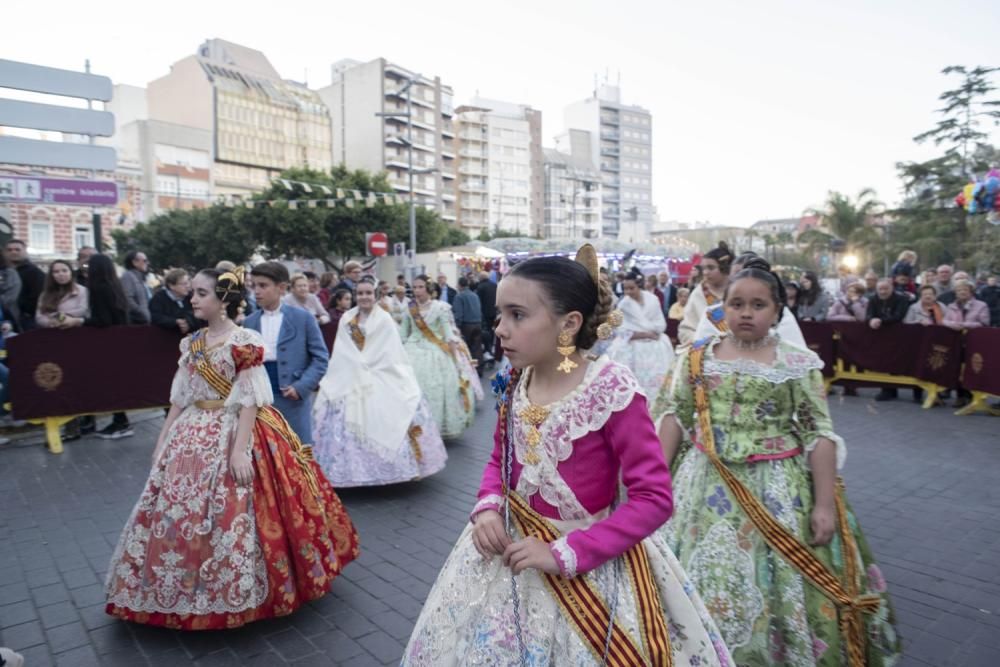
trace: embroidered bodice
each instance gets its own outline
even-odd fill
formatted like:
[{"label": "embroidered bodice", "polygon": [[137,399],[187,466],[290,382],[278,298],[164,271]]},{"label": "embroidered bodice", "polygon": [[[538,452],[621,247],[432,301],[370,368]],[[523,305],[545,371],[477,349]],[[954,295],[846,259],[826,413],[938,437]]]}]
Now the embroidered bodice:
[{"label": "embroidered bodice", "polygon": [[[641,541],[669,518],[671,507],[669,474],[644,399],[630,370],[604,358],[591,363],[583,380],[573,392],[547,407],[548,415],[538,427],[540,437],[533,447],[530,433],[534,426],[519,416],[529,404],[526,391],[531,373],[529,368],[514,391],[510,438],[513,445],[512,487],[541,515],[558,520],[583,521],[587,528],[570,532],[553,546],[566,574],[589,571]],[[499,509],[503,504],[500,431],[497,427],[493,455],[484,474],[474,514],[485,509]],[[620,482],[626,491],[622,502],[614,507]]]},{"label": "embroidered bodice", "polygon": [[[821,371],[823,363],[814,352],[779,341],[774,364],[767,365],[747,360],[719,360],[713,352],[719,338],[714,336],[706,346],[704,370],[716,447],[723,462],[738,463],[793,457],[812,450],[820,437],[828,438],[836,443],[838,465],[842,465],[846,452],[841,438],[834,433],[827,405]],[[689,352],[685,352],[678,360],[654,407],[654,418],[673,414],[685,432],[685,445],[701,443],[695,407],[694,394],[689,378],[690,368]]]},{"label": "embroidered bodice", "polygon": [[[451,308],[448,304],[433,299],[426,310],[419,310],[420,314],[430,330],[442,341],[449,342],[455,339],[455,326]],[[421,343],[427,340],[424,334],[417,325],[410,313],[409,306],[407,306],[401,325],[401,334],[404,344]]]},{"label": "embroidered bodice", "polygon": [[213,369],[233,384],[233,388],[229,396],[220,396],[198,372],[190,349],[192,336],[205,334],[201,332],[184,337],[180,344],[181,355],[171,389],[170,402],[181,407],[188,407],[196,401],[225,399],[227,409],[237,410],[241,407],[265,407],[274,401],[268,378],[263,366],[263,340],[257,331],[237,327],[226,341],[205,349],[206,359]]}]

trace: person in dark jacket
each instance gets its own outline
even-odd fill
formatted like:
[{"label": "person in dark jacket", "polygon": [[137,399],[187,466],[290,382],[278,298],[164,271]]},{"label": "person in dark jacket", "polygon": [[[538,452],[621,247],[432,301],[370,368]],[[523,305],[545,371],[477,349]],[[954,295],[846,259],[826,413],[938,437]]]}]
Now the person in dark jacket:
[{"label": "person in dark jacket", "polygon": [[205,322],[195,317],[190,300],[191,287],[189,274],[184,269],[174,269],[167,272],[165,276],[164,287],[155,293],[149,303],[149,307],[152,324],[166,330],[178,332],[183,336],[206,326]]},{"label": "person in dark jacket", "polygon": [[[88,286],[89,316],[85,318],[66,318],[78,320],[68,323],[103,328],[129,324],[127,301],[112,260],[105,255],[95,254],[88,260]],[[125,412],[114,413],[111,424],[97,432],[98,436],[105,439],[118,439],[131,436],[135,433]],[[94,430],[94,417],[83,417],[75,424],[67,424],[67,439],[74,439]]]},{"label": "person in dark jacket", "polygon": [[[870,329],[878,330],[890,325],[901,323],[904,319],[909,309],[910,302],[906,297],[894,290],[893,279],[883,278],[877,281],[875,297],[869,301],[867,309],[867,318]],[[895,400],[898,394],[896,387],[883,387],[876,398],[877,401]]]},{"label": "person in dark jacket", "polygon": [[990,314],[990,326],[995,327],[1000,327],[1000,286],[997,275],[991,275],[986,280],[986,284],[981,287],[977,293],[977,298],[987,304]]},{"label": "person in dark jacket", "polygon": [[482,313],[482,339],[484,350],[484,361],[490,361],[494,359],[492,354],[494,333],[494,322],[496,318],[496,299],[497,285],[491,280],[488,272],[483,271],[479,275],[479,281],[475,290],[480,302]]},{"label": "person in dark jacket", "polygon": [[123,262],[125,270],[121,277],[121,285],[127,300],[129,320],[133,324],[150,324],[149,302],[152,295],[146,281],[149,270],[149,261],[144,253],[137,251],[131,251],[125,255]]},{"label": "person in dark jacket", "polygon": [[7,260],[16,270],[20,278],[21,288],[17,302],[19,317],[19,323],[21,331],[26,331],[36,328],[35,321],[35,315],[39,298],[44,288],[46,273],[29,260],[25,242],[18,239],[12,239],[6,244],[5,251]]}]

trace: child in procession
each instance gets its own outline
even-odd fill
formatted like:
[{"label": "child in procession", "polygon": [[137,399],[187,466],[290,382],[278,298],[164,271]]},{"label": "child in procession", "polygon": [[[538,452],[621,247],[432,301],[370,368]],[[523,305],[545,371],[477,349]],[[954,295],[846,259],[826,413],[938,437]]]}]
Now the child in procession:
[{"label": "child in procession", "polygon": [[670,516],[672,505],[669,474],[639,385],[630,371],[604,357],[594,362],[586,353],[599,338],[611,335],[612,290],[600,279],[595,251],[588,244],[574,261],[564,258],[537,258],[517,264],[498,286],[499,338],[514,370],[497,377],[498,417],[493,449],[471,517],[430,594],[403,656],[403,665],[527,664],[616,665],[732,665],[731,659],[710,616],[668,548],[653,533]]}]

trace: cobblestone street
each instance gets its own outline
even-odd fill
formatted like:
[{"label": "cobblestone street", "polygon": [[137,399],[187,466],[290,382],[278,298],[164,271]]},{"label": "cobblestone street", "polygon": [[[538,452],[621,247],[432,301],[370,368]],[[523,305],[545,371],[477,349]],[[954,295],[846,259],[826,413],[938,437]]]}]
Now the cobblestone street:
[{"label": "cobblestone street", "polygon": [[[423,482],[340,493],[361,535],[362,555],[334,584],[332,593],[289,617],[230,631],[182,633],[121,623],[104,614],[103,581],[113,547],[145,480],[162,414],[142,415],[134,438],[114,442],[92,437],[68,444],[62,456],[48,454],[34,434],[0,449],[0,643],[24,654],[27,667],[107,665],[137,666],[218,665],[388,665],[397,663],[426,595],[468,516],[490,446],[494,414],[487,398],[472,429],[448,447],[450,462],[443,472]],[[850,447],[845,474],[849,497],[887,576],[905,644],[905,666],[958,665],[993,667],[1000,661],[1000,421],[986,417],[955,417],[944,407],[925,411],[908,400],[875,404],[870,389],[857,398],[831,397],[835,425]]]}]

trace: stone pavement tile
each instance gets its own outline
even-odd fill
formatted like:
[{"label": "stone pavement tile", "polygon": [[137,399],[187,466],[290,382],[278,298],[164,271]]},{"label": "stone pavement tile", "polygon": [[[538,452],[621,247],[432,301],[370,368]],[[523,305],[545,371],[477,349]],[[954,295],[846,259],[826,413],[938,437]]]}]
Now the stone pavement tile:
[{"label": "stone pavement tile", "polygon": [[227,646],[243,659],[271,651],[270,646],[265,638],[251,625],[246,626],[225,632],[224,637]]},{"label": "stone pavement tile", "polygon": [[365,649],[355,641],[339,630],[334,630],[323,635],[313,638],[312,642],[316,647],[338,663],[366,652]]},{"label": "stone pavement tile", "polygon": [[25,600],[18,602],[0,606],[0,629],[5,629],[11,626],[19,625],[33,620],[37,618],[37,614],[33,605],[30,600]]},{"label": "stone pavement tile", "polygon": [[55,662],[58,667],[99,667],[100,663],[96,654],[90,646],[83,646],[55,655]]},{"label": "stone pavement tile", "polygon": [[47,642],[51,651],[55,654],[60,654],[66,651],[90,644],[91,639],[82,623],[77,621],[46,630],[46,634]]},{"label": "stone pavement tile", "polygon": [[102,603],[100,604],[78,609],[80,615],[85,626],[90,630],[94,630],[114,624],[120,624],[120,621],[105,612],[106,605]]},{"label": "stone pavement tile", "polygon": [[224,637],[224,633],[218,632],[180,632],[176,633],[181,645],[191,660],[197,660],[214,652],[223,650],[228,648],[225,643]]},{"label": "stone pavement tile", "polygon": [[333,625],[347,636],[355,640],[376,630],[376,626],[366,617],[349,608],[345,608],[343,611],[328,618],[333,624]]},{"label": "stone pavement tile", "polygon": [[[99,656],[101,667],[147,667],[150,663],[149,659],[145,656],[136,648],[116,650]],[[185,660],[173,663],[176,665],[185,664]]]},{"label": "stone pavement tile", "polygon": [[291,661],[308,655],[318,650],[305,636],[293,627],[273,635],[268,636],[267,640],[274,651],[286,661]]},{"label": "stone pavement tile", "polygon": [[943,638],[933,634],[923,633],[907,643],[905,650],[906,654],[926,661],[933,665],[942,666],[948,664],[951,658],[958,653],[960,646],[959,642],[949,639]]},{"label": "stone pavement tile", "polygon": [[4,604],[8,604],[32,599],[26,584],[22,582],[15,582],[0,586],[0,600]]},{"label": "stone pavement tile", "polygon": [[414,624],[414,620],[407,618],[394,610],[390,610],[371,617],[371,621],[381,630],[396,639],[405,642],[409,637],[413,629]]},{"label": "stone pavement tile", "polygon": [[30,621],[30,622],[12,626],[0,631],[1,645],[17,651],[44,644],[46,640],[40,621]]},{"label": "stone pavement tile", "polygon": [[290,616],[290,620],[292,627],[299,631],[305,637],[312,637],[329,632],[332,628],[331,624],[320,614],[308,606],[303,606]]},{"label": "stone pavement tile", "polygon": [[44,628],[48,629],[79,620],[79,616],[73,603],[66,601],[38,608],[38,613]]},{"label": "stone pavement tile", "polygon": [[[378,660],[371,655],[366,653],[347,660],[346,662],[340,663],[340,667],[382,667],[385,663],[384,661]],[[394,660],[393,664],[398,663],[398,660]]]},{"label": "stone pavement tile", "polygon": [[24,658],[26,667],[49,667],[56,664],[47,646],[43,645],[39,645],[27,649],[18,651]]},{"label": "stone pavement tile", "polygon": [[272,651],[267,653],[259,654],[248,659],[243,662],[243,667],[278,667],[288,665],[287,661],[277,654]]},{"label": "stone pavement tile", "polygon": [[68,591],[60,580],[55,583],[37,587],[31,589],[31,596],[36,606],[44,606],[60,602],[69,601],[70,597]]},{"label": "stone pavement tile", "polygon": [[317,652],[298,659],[290,663],[295,667],[327,667],[340,664],[330,656],[324,653]]},{"label": "stone pavement tile", "polygon": [[180,646],[179,639],[180,633],[165,629],[133,624],[128,624],[118,621],[116,625],[128,628],[144,654],[152,658],[160,654],[170,652],[172,656],[178,651],[184,653],[184,660],[189,659],[184,649]]},{"label": "stone pavement tile", "polygon": [[[147,654],[148,660],[151,667],[176,667],[179,665],[189,665],[191,662],[184,650],[178,646],[176,648],[150,655],[145,650],[145,645],[143,649]],[[273,664],[281,664],[281,662],[276,662]]]},{"label": "stone pavement tile", "polygon": [[73,589],[70,593],[73,603],[79,608],[100,604],[106,602],[106,595],[103,585],[95,583],[84,587]]},{"label": "stone pavement tile", "polygon": [[230,649],[226,648],[206,655],[192,663],[198,667],[237,667],[242,664],[242,659]]},{"label": "stone pavement tile", "polygon": [[383,631],[376,631],[357,640],[359,644],[367,650],[374,658],[383,662],[395,660],[399,661],[405,648],[403,644],[397,641]]},{"label": "stone pavement tile", "polygon": [[115,624],[93,630],[90,633],[91,643],[100,656],[113,652],[139,648],[138,644],[129,628],[124,623],[115,623]]}]

